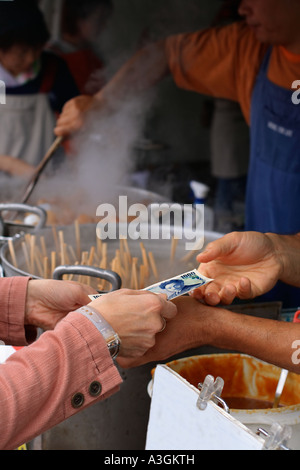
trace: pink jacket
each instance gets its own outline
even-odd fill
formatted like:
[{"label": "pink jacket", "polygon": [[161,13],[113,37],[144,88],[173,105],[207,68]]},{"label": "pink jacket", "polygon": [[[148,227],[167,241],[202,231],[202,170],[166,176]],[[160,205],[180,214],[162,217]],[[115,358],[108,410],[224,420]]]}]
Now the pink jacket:
[{"label": "pink jacket", "polygon": [[8,345],[17,346],[27,346],[13,354],[5,363],[0,365],[0,449],[14,449],[87,407],[106,398],[118,390],[122,380],[111,358],[105,341],[93,324],[79,313],[73,312],[58,324],[54,331],[46,332],[35,342],[28,346],[33,330],[24,329],[24,312],[28,278],[0,278],[0,339]]}]

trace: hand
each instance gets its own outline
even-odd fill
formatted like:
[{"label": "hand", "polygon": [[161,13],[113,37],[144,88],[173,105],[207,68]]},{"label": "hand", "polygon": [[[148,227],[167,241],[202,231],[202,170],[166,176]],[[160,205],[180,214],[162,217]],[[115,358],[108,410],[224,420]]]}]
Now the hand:
[{"label": "hand", "polygon": [[120,366],[124,368],[136,367],[151,362],[163,361],[170,358],[175,355],[187,350],[209,344],[212,340],[212,334],[209,332],[215,329],[214,315],[219,315],[223,310],[219,308],[209,307],[188,296],[175,299],[172,303],[177,307],[177,314],[172,320],[168,322],[164,331],[157,335],[155,345],[147,351],[144,355],[135,358],[117,359]]},{"label": "hand", "polygon": [[96,104],[96,99],[92,96],[82,95],[68,101],[65,105],[63,109],[62,113],[58,119],[54,131],[57,136],[67,137],[72,134],[80,130],[83,126],[85,122],[86,115]]},{"label": "hand", "polygon": [[282,267],[280,259],[276,252],[271,236],[255,232],[236,233],[229,234],[218,240],[211,243],[207,246],[206,251],[198,255],[197,259],[200,263],[199,272],[215,280],[205,288],[197,289],[192,295],[198,299],[203,299],[208,305],[216,305],[220,303],[229,305],[237,296],[241,299],[252,299],[272,289],[280,277]]},{"label": "hand", "polygon": [[94,290],[87,286],[79,284],[75,282],[65,281],[43,280],[30,280],[28,286],[25,310],[25,315],[24,324],[41,328],[46,331],[54,329],[57,323],[65,317],[69,313],[88,303],[89,299],[88,295],[97,293]]},{"label": "hand", "polygon": [[2,171],[13,176],[28,178],[31,176],[34,171],[34,167],[18,158],[16,158],[6,155],[0,155],[0,171]]},{"label": "hand", "polygon": [[129,358],[142,356],[145,352],[155,344],[156,335],[162,331],[166,324],[165,322],[171,320],[176,316],[177,310],[176,306],[172,303],[166,300],[166,296],[159,295],[144,291],[131,291],[123,288],[122,290],[107,294],[89,304],[91,307],[96,309],[100,313],[119,335],[121,340],[121,349],[118,358],[122,367],[127,362],[120,358]]}]

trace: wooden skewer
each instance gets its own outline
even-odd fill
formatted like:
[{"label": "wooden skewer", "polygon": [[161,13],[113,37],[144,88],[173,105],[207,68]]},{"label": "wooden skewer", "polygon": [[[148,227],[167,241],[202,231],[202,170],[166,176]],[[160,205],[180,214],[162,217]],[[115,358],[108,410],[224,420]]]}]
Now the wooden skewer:
[{"label": "wooden skewer", "polygon": [[140,268],[140,278],[139,287],[140,289],[144,289],[145,287],[146,268],[144,265],[141,265]]},{"label": "wooden skewer", "polygon": [[158,273],[154,257],[152,252],[149,252],[148,254],[149,258],[152,271],[156,279],[158,279]]},{"label": "wooden skewer", "polygon": [[46,258],[47,256],[47,250],[46,248],[45,237],[43,236],[40,237],[40,241],[43,257]]},{"label": "wooden skewer", "polygon": [[64,235],[63,231],[59,231],[59,232],[58,236],[59,234],[60,250],[61,260],[61,264],[64,265],[66,264],[65,247],[64,239]]},{"label": "wooden skewer", "polygon": [[52,275],[56,267],[56,253],[57,252],[53,251],[51,253],[51,273]]},{"label": "wooden skewer", "polygon": [[32,235],[30,239],[30,260],[31,272],[33,275],[35,268],[34,270],[35,262],[35,248],[36,236],[34,235]]},{"label": "wooden skewer", "polygon": [[132,266],[131,283],[131,289],[139,290],[138,289],[138,281],[137,270],[137,266],[138,258],[134,257],[133,259],[132,257]]},{"label": "wooden skewer", "polygon": [[41,277],[43,277],[43,268],[41,263],[39,254],[38,253],[36,249],[34,255],[34,260],[36,264],[37,268],[38,275]]},{"label": "wooden skewer", "polygon": [[97,236],[96,239],[96,251],[99,257],[101,255],[102,251],[102,239]]},{"label": "wooden skewer", "polygon": [[8,241],[10,254],[11,256],[12,261],[15,268],[18,268],[18,265],[15,252],[13,244],[13,242],[10,238]]},{"label": "wooden skewer", "polygon": [[53,224],[52,228],[52,232],[54,240],[55,246],[56,251],[59,252],[59,245],[57,233],[56,228]]},{"label": "wooden skewer", "polygon": [[93,265],[93,263],[95,255],[95,248],[93,245],[90,250],[89,256],[88,259],[88,265],[91,266]]},{"label": "wooden skewer", "polygon": [[73,263],[78,264],[78,260],[75,253],[74,249],[71,245],[67,245],[69,246],[67,247],[73,259],[72,262]]},{"label": "wooden skewer", "polygon": [[148,261],[147,252],[143,243],[141,241],[140,245],[142,256],[144,268],[144,273],[145,277],[149,277],[149,266]]},{"label": "wooden skewer", "polygon": [[124,243],[125,250],[128,256],[128,258],[131,262],[132,257],[130,251],[128,243],[128,240],[125,238],[123,239]]},{"label": "wooden skewer", "polygon": [[43,275],[44,279],[48,279],[49,277],[49,261],[48,257],[44,257],[43,266]]},{"label": "wooden skewer", "polygon": [[174,261],[176,250],[178,243],[178,238],[177,240],[174,236],[172,239],[171,248],[171,253],[170,258],[172,262]]},{"label": "wooden skewer", "polygon": [[75,223],[75,230],[76,248],[77,258],[80,259],[81,253],[81,248],[80,231],[80,226],[78,220],[76,220]]},{"label": "wooden skewer", "polygon": [[22,242],[22,248],[24,255],[25,260],[27,268],[27,270],[30,274],[30,262],[28,250],[27,245],[25,242]]}]

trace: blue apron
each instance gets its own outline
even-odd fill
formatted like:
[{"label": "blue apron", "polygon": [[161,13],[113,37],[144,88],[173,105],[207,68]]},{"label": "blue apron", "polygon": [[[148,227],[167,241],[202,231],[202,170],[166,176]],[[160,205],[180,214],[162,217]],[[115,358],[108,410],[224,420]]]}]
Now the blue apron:
[{"label": "blue apron", "polygon": [[[272,51],[270,47],[265,57],[258,76],[252,97],[251,112],[251,154],[248,178],[246,205],[246,224],[245,229],[249,231],[270,232],[281,234],[292,234],[300,232],[300,105],[293,104],[292,99],[293,90],[287,90],[275,84],[268,79],[268,68]],[[285,307],[300,307],[300,290],[280,283],[274,290],[259,300],[279,300],[283,302]]]}]

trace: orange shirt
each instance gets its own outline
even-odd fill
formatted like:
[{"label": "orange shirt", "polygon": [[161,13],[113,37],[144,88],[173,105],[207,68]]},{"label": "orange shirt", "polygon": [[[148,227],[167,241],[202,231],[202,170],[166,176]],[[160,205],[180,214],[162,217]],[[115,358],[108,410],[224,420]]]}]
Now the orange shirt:
[{"label": "orange shirt", "polygon": [[[251,98],[257,75],[268,46],[258,41],[253,32],[243,21],[227,26],[208,29],[193,33],[189,33],[172,36],[166,40],[166,53],[170,69],[177,86],[184,89],[220,98],[229,99],[239,102],[247,123],[250,123]],[[293,92],[291,83],[300,78],[300,56],[292,54],[280,46],[274,46],[272,52],[268,74],[268,78],[277,85],[287,89],[291,89],[291,97]]]}]

